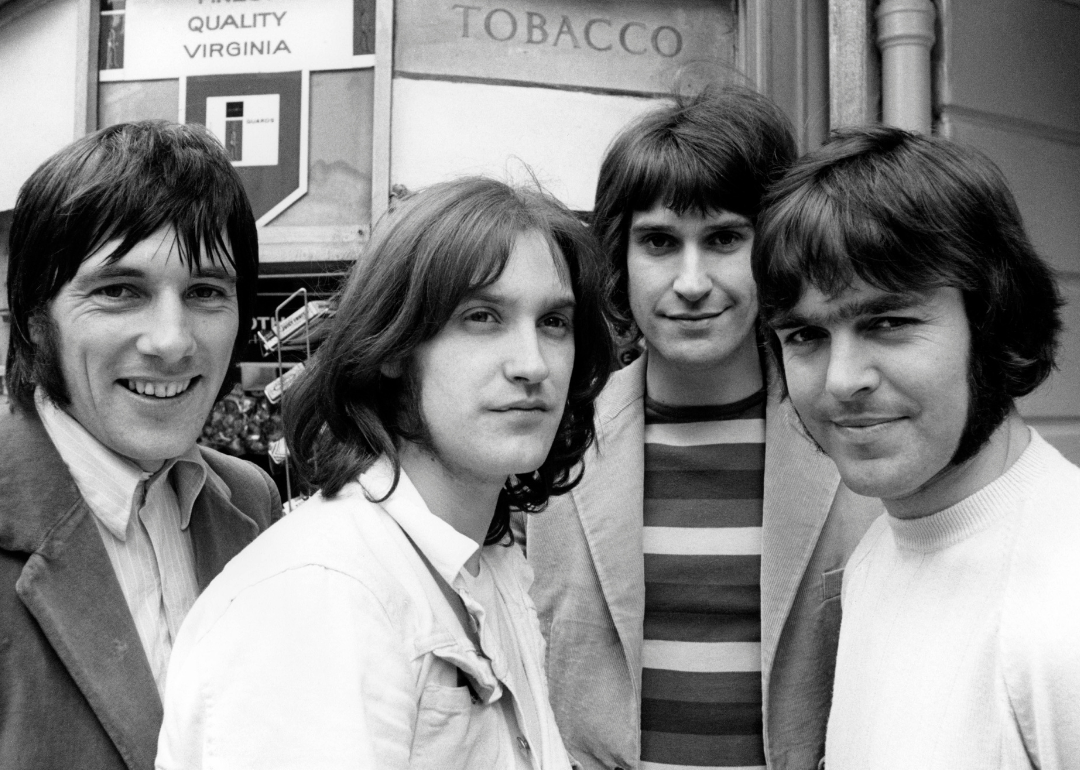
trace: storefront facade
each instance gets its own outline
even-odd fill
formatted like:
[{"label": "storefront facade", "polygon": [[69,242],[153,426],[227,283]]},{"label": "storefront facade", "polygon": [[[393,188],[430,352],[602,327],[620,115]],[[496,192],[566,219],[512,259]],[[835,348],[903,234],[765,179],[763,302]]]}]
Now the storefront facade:
[{"label": "storefront facade", "polygon": [[1036,243],[1059,271],[1069,302],[1061,373],[1024,404],[1024,412],[1076,462],[1080,458],[1080,161],[1080,5],[1070,0],[1010,0],[988,9],[973,0],[795,0],[262,0],[0,0],[0,213],[12,209],[20,183],[43,159],[78,135],[117,122],[151,117],[202,123],[220,136],[244,179],[258,219],[263,276],[244,383],[255,392],[271,378],[276,360],[261,354],[253,334],[267,329],[276,306],[298,287],[324,298],[361,249],[393,194],[468,172],[525,182],[536,180],[578,212],[590,211],[601,154],[621,125],[655,106],[657,97],[712,81],[750,84],[772,97],[792,118],[802,150],[819,145],[831,127],[859,122],[924,120],[927,128],[981,146],[1010,176]]}]

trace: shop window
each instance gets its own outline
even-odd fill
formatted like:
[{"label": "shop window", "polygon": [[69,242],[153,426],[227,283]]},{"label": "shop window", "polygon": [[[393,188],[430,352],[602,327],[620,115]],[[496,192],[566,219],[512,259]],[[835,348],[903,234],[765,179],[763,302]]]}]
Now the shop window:
[{"label": "shop window", "polygon": [[178,117],[179,79],[162,80],[104,82],[99,85],[98,104],[98,128],[118,123],[147,119],[160,119],[176,121]]},{"label": "shop window", "polygon": [[373,70],[359,70],[311,73],[310,82],[310,101],[308,167],[308,186],[306,194],[269,224],[270,228],[286,226],[365,225],[370,223],[372,152],[372,136]]},{"label": "shop window", "polygon": [[124,56],[126,5],[126,0],[101,0],[100,9],[99,54],[99,69],[104,70],[122,69],[124,65]]}]

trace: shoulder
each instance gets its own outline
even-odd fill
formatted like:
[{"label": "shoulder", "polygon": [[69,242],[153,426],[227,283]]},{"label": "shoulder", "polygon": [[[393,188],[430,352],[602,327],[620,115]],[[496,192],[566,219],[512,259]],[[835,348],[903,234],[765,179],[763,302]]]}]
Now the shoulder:
[{"label": "shoulder", "polygon": [[244,614],[262,608],[272,612],[294,598],[302,605],[331,603],[343,595],[362,596],[376,606],[400,604],[404,592],[399,584],[405,566],[400,558],[402,537],[397,526],[381,508],[367,501],[357,484],[350,484],[332,501],[317,495],[300,506],[261,535],[230,561],[197,601],[192,624],[210,628],[228,614]]},{"label": "shoulder", "polygon": [[282,509],[281,500],[276,485],[266,472],[252,463],[217,451],[207,447],[199,446],[200,453],[210,469],[219,477],[230,490],[231,502],[258,523],[261,529],[265,529],[281,516]]},{"label": "shoulder", "polygon": [[1030,481],[1030,493],[1016,513],[1016,535],[1010,556],[1003,621],[1003,642],[1007,652],[1016,653],[1024,662],[1041,659],[1045,666],[1065,664],[1076,670],[1071,674],[1080,684],[1080,659],[1075,655],[1080,646],[1080,614],[1074,610],[1080,606],[1080,470],[1033,432],[1032,440],[1039,455],[1039,474]]},{"label": "shoulder", "polygon": [[301,504],[258,538],[228,565],[223,575],[242,574],[245,578],[238,581],[238,586],[305,565],[321,566],[349,575],[364,576],[373,571],[368,565],[390,557],[385,551],[389,529],[382,520],[390,518],[381,508],[367,499],[356,482],[346,485],[336,497],[329,500],[318,494]]},{"label": "shoulder", "polygon": [[[1013,550],[1013,566],[1009,580],[1019,588],[1029,581],[1044,583],[1066,574],[1080,576],[1080,469],[1068,461],[1033,430],[1031,450],[1034,454],[1033,470],[1027,482],[1028,491],[1015,514],[1017,532]],[[1080,582],[1076,582],[1075,589],[1080,593]]]},{"label": "shoulder", "polygon": [[635,413],[634,408],[643,414],[643,402],[645,391],[645,376],[646,356],[643,355],[627,366],[613,373],[596,402],[597,422],[601,429],[607,424]]},{"label": "shoulder", "polygon": [[1010,559],[1001,625],[1002,670],[1012,710],[1032,755],[1044,762],[1050,755],[1080,757],[1080,734],[1075,729],[1080,713],[1080,614],[1076,611],[1080,604],[1080,470],[1043,442],[1044,465],[1042,474],[1031,487],[1032,493],[1017,513],[1016,536]]}]

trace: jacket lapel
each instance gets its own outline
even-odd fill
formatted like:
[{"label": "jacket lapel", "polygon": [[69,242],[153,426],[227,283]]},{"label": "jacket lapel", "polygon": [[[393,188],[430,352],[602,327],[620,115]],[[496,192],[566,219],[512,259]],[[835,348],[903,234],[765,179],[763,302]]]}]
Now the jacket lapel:
[{"label": "jacket lapel", "polygon": [[201,592],[232,558],[259,534],[259,526],[230,502],[229,489],[213,469],[207,466],[207,477],[205,485],[193,504],[190,522],[190,531],[195,563],[196,577]]},{"label": "jacket lapel", "polygon": [[599,401],[597,452],[588,456],[594,465],[572,494],[604,595],[631,670],[636,694],[640,694],[642,629],[644,609],[643,510],[644,464],[644,413],[645,361],[643,357],[614,375]]},{"label": "jacket lapel", "polygon": [[152,766],[163,712],[156,686],[121,589],[92,516],[61,459],[36,418],[12,414],[3,422],[4,445],[0,447],[0,483],[6,508],[0,545],[30,553],[15,588],[130,768],[140,770]]},{"label": "jacket lapel", "polygon": [[762,542],[761,604],[762,619],[761,634],[763,679],[767,683],[783,628],[839,486],[839,475],[834,464],[801,433],[797,416],[788,400],[780,401],[771,397],[767,406],[766,429],[766,448]]}]

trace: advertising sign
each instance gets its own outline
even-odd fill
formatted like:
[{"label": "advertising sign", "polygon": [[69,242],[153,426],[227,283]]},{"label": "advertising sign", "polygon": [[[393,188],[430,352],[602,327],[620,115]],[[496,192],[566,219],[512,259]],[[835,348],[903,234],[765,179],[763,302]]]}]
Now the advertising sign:
[{"label": "advertising sign", "polygon": [[639,92],[669,92],[676,72],[689,64],[735,66],[737,34],[735,0],[498,0],[400,0],[396,3],[395,72],[399,75],[437,76],[584,87],[593,89]]},{"label": "advertising sign", "polygon": [[253,72],[278,72],[305,69],[346,69],[358,66],[357,57],[373,53],[368,31],[372,23],[371,1],[351,0],[236,0],[229,2],[212,0],[104,0],[110,9],[102,11],[101,80],[140,80],[195,75]]},{"label": "advertising sign", "polygon": [[301,195],[306,188],[306,178],[301,175],[302,136],[303,76],[300,72],[189,77],[186,81],[185,121],[204,124],[224,145],[244,184],[257,220],[264,222]]},{"label": "advertising sign", "polygon": [[208,97],[206,101],[206,125],[222,142],[229,154],[230,159],[235,167],[264,166],[276,166],[278,162],[280,115],[280,94],[273,94]]}]

